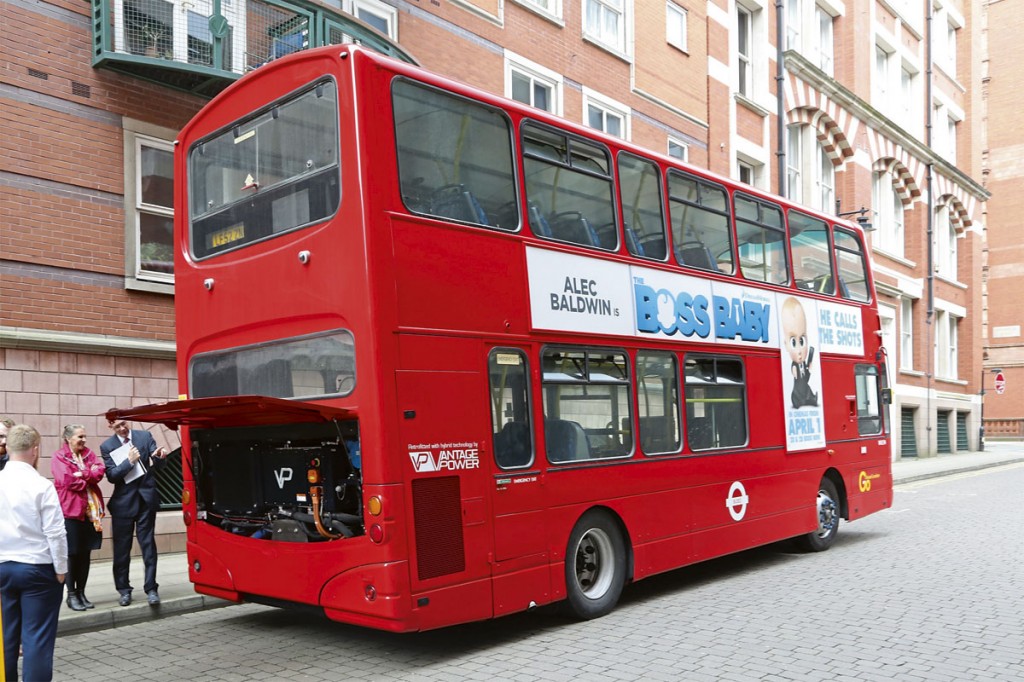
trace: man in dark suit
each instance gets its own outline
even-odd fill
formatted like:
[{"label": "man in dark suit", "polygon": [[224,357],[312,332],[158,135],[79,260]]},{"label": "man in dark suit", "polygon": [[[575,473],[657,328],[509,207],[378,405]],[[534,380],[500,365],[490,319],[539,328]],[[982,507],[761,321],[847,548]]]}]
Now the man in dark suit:
[{"label": "man in dark suit", "polygon": [[[119,605],[128,606],[132,600],[132,587],[129,581],[129,572],[133,534],[138,539],[145,567],[144,589],[150,606],[157,606],[160,602],[156,578],[157,554],[155,539],[155,521],[159,503],[159,494],[156,484],[156,472],[164,465],[167,452],[164,448],[158,448],[152,435],[148,431],[130,429],[126,421],[120,420],[108,423],[115,434],[100,445],[101,454],[106,466],[106,477],[115,487],[107,505],[112,521],[113,551],[113,572],[115,587],[120,594]],[[129,443],[127,456],[118,464],[110,454]],[[126,482],[126,478],[130,479],[137,464],[142,467],[143,475]]]}]

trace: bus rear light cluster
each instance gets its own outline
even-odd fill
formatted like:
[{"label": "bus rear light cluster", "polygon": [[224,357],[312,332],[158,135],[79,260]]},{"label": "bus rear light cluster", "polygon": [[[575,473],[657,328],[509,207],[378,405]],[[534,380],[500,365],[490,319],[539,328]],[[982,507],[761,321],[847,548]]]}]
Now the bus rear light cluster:
[{"label": "bus rear light cluster", "polygon": [[382,512],[382,502],[379,496],[372,496],[367,502],[367,510],[371,516],[379,516]]},{"label": "bus rear light cluster", "polygon": [[187,488],[183,488],[181,495],[181,502],[183,506],[189,504],[190,500],[190,493]]},{"label": "bus rear light cluster", "polygon": [[193,520],[193,516],[192,516],[191,512],[187,511],[183,511],[183,522],[186,527],[191,525]]}]

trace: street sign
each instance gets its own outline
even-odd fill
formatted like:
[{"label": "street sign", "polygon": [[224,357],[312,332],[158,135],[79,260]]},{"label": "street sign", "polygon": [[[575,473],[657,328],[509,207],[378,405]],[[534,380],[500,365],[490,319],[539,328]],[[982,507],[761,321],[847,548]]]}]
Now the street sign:
[{"label": "street sign", "polygon": [[996,374],[994,382],[994,389],[996,393],[1001,395],[1005,392],[1006,386],[1006,381],[1003,373],[1000,372]]}]

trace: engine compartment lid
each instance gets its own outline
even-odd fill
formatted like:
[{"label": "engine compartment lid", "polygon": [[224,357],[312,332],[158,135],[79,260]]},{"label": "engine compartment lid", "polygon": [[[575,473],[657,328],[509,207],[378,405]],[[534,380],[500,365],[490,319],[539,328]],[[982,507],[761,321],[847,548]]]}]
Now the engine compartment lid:
[{"label": "engine compartment lid", "polygon": [[318,404],[257,395],[213,397],[171,401],[122,409],[112,408],[104,414],[109,421],[122,420],[161,424],[175,430],[182,425],[200,428],[210,428],[267,425],[286,423],[317,423],[356,418],[356,413],[351,410]]}]

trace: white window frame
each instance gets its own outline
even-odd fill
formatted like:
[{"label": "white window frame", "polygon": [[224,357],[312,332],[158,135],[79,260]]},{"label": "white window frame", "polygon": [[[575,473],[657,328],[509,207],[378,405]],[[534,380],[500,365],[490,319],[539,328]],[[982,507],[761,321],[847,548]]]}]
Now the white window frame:
[{"label": "white window frame", "polygon": [[[531,79],[531,101],[533,97],[533,84],[538,83],[548,86],[551,90],[551,109],[546,110],[555,115],[561,116],[563,111],[564,78],[561,74],[533,62],[513,53],[506,51],[505,56],[505,96],[510,99],[514,99],[512,95],[513,76],[514,72]],[[526,104],[536,106],[532,101]]]},{"label": "white window frame", "polygon": [[688,10],[669,0],[666,3],[666,39],[669,44],[684,52],[688,52]]},{"label": "white window frame", "polygon": [[786,49],[793,50],[800,52],[802,45],[802,27],[804,19],[802,9],[802,0],[786,0],[785,10],[786,28]]},{"label": "white window frame", "polygon": [[958,240],[955,227],[950,217],[951,206],[948,201],[935,208],[934,226],[935,242],[935,256],[934,261],[937,273],[943,278],[953,281],[957,280]]},{"label": "white window frame", "polygon": [[[754,17],[755,11],[737,2],[736,9],[736,56],[737,62],[736,73],[736,91],[741,95],[751,100],[754,96],[754,82],[753,73],[755,60],[754,55]],[[745,27],[746,41],[742,37],[741,26]]]},{"label": "white window frame", "polygon": [[875,45],[874,64],[872,71],[872,94],[876,108],[886,111],[892,106],[889,100],[889,93],[891,89],[892,73],[892,62],[894,58],[895,52],[885,44],[876,41]]},{"label": "white window frame", "polygon": [[562,18],[562,0],[513,0],[518,4],[532,11],[556,21],[560,22]]},{"label": "white window frame", "polygon": [[949,311],[936,308],[935,315],[936,332],[935,349],[935,358],[936,376],[949,380],[958,380],[958,324],[960,318]]},{"label": "white window frame", "polygon": [[176,131],[132,119],[124,118],[123,123],[124,178],[125,266],[126,288],[136,290],[164,293],[173,293],[174,274],[141,271],[141,256],[140,213],[147,213],[173,219],[174,209],[142,203],[141,170],[141,147],[146,146],[173,154],[173,140],[178,135]]},{"label": "white window frame", "polygon": [[[585,126],[593,128],[590,124],[590,109],[594,108],[602,111],[602,120],[606,126],[597,129],[607,134],[629,141],[631,133],[631,116],[630,109],[627,105],[607,97],[584,86],[583,91],[583,106],[582,121]],[[610,115],[621,119],[622,135],[616,135],[607,130],[607,120]]]},{"label": "white window frame", "polygon": [[913,316],[913,306],[914,300],[911,298],[901,298],[900,303],[900,350],[899,365],[901,370],[913,371],[914,341]]},{"label": "white window frame", "polygon": [[835,189],[835,165],[825,150],[820,140],[815,136],[814,141],[815,157],[813,167],[815,171],[814,183],[819,203],[815,208],[827,213],[834,211]]},{"label": "white window frame", "polygon": [[378,0],[346,0],[346,11],[358,19],[365,21],[360,15],[360,11],[364,11],[384,20],[387,25],[387,29],[384,33],[394,41],[398,42],[398,13],[396,8]]},{"label": "white window frame", "polygon": [[[689,144],[678,139],[670,136],[667,141],[667,155],[685,162],[689,162]],[[673,153],[673,147],[680,149],[680,154]]]},{"label": "white window frame", "polygon": [[803,143],[805,124],[790,124],[787,128],[787,189],[788,197],[795,202],[802,204],[804,195],[803,176]]},{"label": "white window frame", "polygon": [[876,229],[873,238],[873,245],[881,250],[898,257],[903,257],[905,241],[904,226],[905,218],[904,214],[905,208],[902,200],[895,190],[893,174],[888,171],[881,171],[873,174],[873,223]]},{"label": "white window frame", "polygon": [[[627,27],[632,0],[584,0],[582,10],[583,37],[620,55],[628,55],[628,50],[626,37],[629,33]],[[603,25],[605,17],[617,17],[616,28],[613,34],[605,29]],[[597,26],[590,23],[591,8],[595,8],[599,16]]]}]

